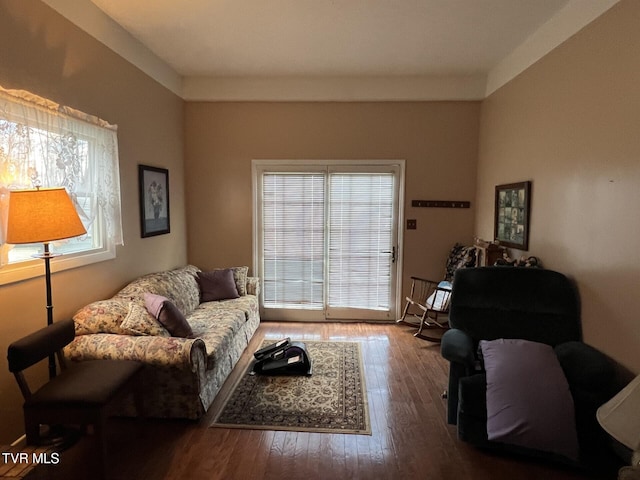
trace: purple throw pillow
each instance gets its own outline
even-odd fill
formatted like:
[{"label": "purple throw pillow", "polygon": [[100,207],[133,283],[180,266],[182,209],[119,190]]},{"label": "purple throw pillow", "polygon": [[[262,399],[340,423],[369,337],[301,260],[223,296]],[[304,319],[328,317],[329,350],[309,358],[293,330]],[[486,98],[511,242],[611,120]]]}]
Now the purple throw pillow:
[{"label": "purple throw pillow", "polygon": [[160,295],[144,292],[144,298],[145,306],[147,310],[154,318],[158,319],[160,311],[162,307],[164,302],[168,300],[166,297]]},{"label": "purple throw pillow", "polygon": [[172,302],[166,300],[163,305],[159,313],[158,320],[169,332],[174,337],[178,337],[189,338],[193,337],[193,332],[191,327],[182,313]]},{"label": "purple throw pillow", "polygon": [[174,304],[165,297],[155,294],[145,292],[144,295],[145,306],[148,312],[160,322],[173,337],[191,338],[194,335],[191,327],[182,313]]},{"label": "purple throw pillow", "polygon": [[220,269],[208,272],[198,272],[198,281],[201,292],[201,302],[213,301],[239,298],[239,296],[232,269]]},{"label": "purple throw pillow", "polygon": [[491,341],[481,340],[480,344],[486,372],[487,384],[487,433],[490,440],[562,455],[577,462],[579,450],[576,429],[573,399],[566,378],[552,347],[546,344],[516,339],[499,339]]}]

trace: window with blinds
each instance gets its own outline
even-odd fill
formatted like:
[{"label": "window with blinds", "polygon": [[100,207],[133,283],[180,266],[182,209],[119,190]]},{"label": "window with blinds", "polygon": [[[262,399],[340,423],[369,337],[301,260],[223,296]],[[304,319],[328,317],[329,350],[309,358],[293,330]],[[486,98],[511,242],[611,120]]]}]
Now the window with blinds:
[{"label": "window with blinds", "polygon": [[394,176],[390,173],[331,173],[329,179],[329,276],[328,307],[357,308],[376,310],[385,310],[389,308],[390,296],[391,266],[393,224],[394,220],[393,210]]},{"label": "window with blinds", "polygon": [[323,309],[324,302],[325,175],[321,173],[265,173],[262,178],[263,184],[263,196],[262,201],[264,306],[268,308],[280,308]]},{"label": "window with blinds", "polygon": [[397,215],[397,171],[388,168],[384,172],[352,171],[347,167],[321,169],[316,166],[310,171],[295,172],[262,170],[256,179],[259,183],[259,229],[261,233],[259,252],[260,275],[263,281],[263,306],[268,309],[320,311],[325,317],[348,318],[357,310],[386,312],[392,317],[391,309],[395,308],[394,269]]}]

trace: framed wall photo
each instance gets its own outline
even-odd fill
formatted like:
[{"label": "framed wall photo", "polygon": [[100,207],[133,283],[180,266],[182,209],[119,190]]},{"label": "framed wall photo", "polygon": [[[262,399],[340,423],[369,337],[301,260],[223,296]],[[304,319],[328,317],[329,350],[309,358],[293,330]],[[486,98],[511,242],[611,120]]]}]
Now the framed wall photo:
[{"label": "framed wall photo", "polygon": [[502,185],[495,186],[495,207],[494,238],[502,245],[522,250],[528,250],[530,205],[531,181]]},{"label": "framed wall photo", "polygon": [[169,182],[169,173],[167,169],[142,165],[138,165],[141,227],[141,238],[170,233]]}]

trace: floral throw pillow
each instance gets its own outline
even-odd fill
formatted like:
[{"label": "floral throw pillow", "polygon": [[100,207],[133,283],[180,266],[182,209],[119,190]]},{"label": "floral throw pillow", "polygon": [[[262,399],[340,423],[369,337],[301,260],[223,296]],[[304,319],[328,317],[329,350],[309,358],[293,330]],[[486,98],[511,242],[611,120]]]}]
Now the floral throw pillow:
[{"label": "floral throw pillow", "polygon": [[130,309],[128,314],[122,323],[121,328],[131,335],[156,336],[162,336],[166,337],[170,336],[169,332],[165,329],[163,325],[147,311],[147,309],[136,303],[131,302],[130,305]]},{"label": "floral throw pillow", "polygon": [[124,332],[121,327],[121,324],[129,312],[128,303],[116,300],[110,299],[108,300],[100,300],[85,306],[76,312],[73,317],[75,325],[76,335],[82,335],[100,333],[104,333],[123,334]]},{"label": "floral throw pillow", "polygon": [[241,266],[239,267],[231,267],[238,292],[239,296],[244,296],[247,294],[246,287],[248,272],[248,266]]}]

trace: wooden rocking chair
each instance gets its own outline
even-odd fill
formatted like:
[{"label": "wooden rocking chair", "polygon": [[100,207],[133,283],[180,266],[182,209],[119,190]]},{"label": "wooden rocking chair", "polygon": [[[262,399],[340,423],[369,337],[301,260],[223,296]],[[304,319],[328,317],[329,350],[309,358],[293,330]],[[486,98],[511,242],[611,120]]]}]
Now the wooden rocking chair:
[{"label": "wooden rocking chair", "polygon": [[[397,320],[397,323],[404,323],[415,326],[415,323],[405,321],[409,313],[420,319],[419,329],[413,336],[435,342],[439,342],[443,333],[449,328],[448,321],[449,306],[452,289],[452,283],[455,271],[461,268],[475,267],[480,265],[480,259],[477,246],[464,246],[460,244],[455,244],[448,256],[445,267],[444,281],[434,281],[415,276],[411,277],[412,282],[410,294],[407,298],[401,319]],[[423,333],[423,329],[429,329],[429,335]]]},{"label": "wooden rocking chair", "polygon": [[[402,317],[397,322],[410,323],[405,321],[408,314],[420,319],[419,329],[413,336],[435,342],[439,342],[443,333],[449,328],[448,319],[449,306],[452,287],[451,283],[447,281],[442,281],[438,282],[418,277],[412,276],[411,278],[412,282],[410,295],[406,297],[406,303],[404,308]],[[423,334],[424,329],[430,330],[434,334]]]}]

